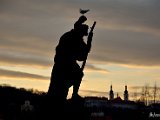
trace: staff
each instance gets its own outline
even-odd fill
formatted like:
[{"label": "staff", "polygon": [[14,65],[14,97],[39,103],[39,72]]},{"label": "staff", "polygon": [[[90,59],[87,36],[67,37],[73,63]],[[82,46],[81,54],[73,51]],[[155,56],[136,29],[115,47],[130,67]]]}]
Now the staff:
[{"label": "staff", "polygon": [[[87,41],[87,45],[89,49],[89,51],[90,51],[92,39],[93,34],[93,30],[96,24],[96,21],[94,21],[94,22],[89,33]],[[82,72],[85,66],[88,55],[88,52],[85,60],[84,60],[82,64],[81,68]]]}]

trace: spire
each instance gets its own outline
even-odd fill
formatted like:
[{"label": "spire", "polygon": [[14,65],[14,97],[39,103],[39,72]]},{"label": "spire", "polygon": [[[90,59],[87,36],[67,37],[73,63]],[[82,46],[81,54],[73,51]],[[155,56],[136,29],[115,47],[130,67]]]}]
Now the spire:
[{"label": "spire", "polygon": [[124,98],[125,101],[128,101],[128,97],[129,95],[128,94],[127,85],[125,85]]},{"label": "spire", "polygon": [[112,85],[111,83],[109,95],[109,100],[113,100],[114,98],[114,93],[112,89]]},{"label": "spire", "polygon": [[127,85],[125,85],[125,89],[127,92]]},{"label": "spire", "polygon": [[117,93],[117,99],[119,96],[118,91]]}]

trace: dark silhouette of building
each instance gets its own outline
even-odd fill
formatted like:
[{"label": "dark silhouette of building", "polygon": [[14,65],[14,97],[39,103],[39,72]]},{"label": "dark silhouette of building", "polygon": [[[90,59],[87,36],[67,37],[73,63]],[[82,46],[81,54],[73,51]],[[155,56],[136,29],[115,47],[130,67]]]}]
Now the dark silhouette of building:
[{"label": "dark silhouette of building", "polygon": [[114,93],[112,89],[112,84],[110,87],[109,98],[109,100],[113,100],[114,98]]},{"label": "dark silhouette of building", "polygon": [[124,98],[125,101],[128,101],[129,93],[128,95],[127,85],[125,85]]}]

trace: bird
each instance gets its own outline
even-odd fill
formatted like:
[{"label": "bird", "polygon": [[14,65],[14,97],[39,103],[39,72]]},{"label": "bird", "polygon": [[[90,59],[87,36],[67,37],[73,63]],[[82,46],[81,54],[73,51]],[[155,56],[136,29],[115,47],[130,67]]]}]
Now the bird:
[{"label": "bird", "polygon": [[84,10],[80,8],[80,10],[79,10],[81,14],[84,14],[88,12],[89,11],[91,10],[88,9]]}]

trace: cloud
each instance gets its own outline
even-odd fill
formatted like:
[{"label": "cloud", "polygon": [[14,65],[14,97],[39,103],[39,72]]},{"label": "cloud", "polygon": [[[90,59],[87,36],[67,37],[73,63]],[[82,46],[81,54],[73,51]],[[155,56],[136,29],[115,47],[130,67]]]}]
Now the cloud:
[{"label": "cloud", "polygon": [[0,48],[3,51],[8,52],[12,51],[10,52],[21,53],[25,53],[38,55],[47,56],[45,57],[52,55],[54,55],[55,44],[54,41],[52,43],[50,40],[46,40],[39,38],[38,38],[31,36],[27,36],[21,37],[21,35],[14,36],[4,35],[5,34],[1,35]]},{"label": "cloud", "polygon": [[0,77],[13,78],[19,78],[24,79],[25,78],[32,79],[45,80],[49,80],[49,77],[35,74],[27,73],[26,72],[14,71],[10,70],[0,69]]},{"label": "cloud", "polygon": [[[65,1],[53,0],[55,1],[47,0],[33,0],[35,1],[27,0],[0,0],[0,26],[1,24],[0,33],[0,51],[6,51],[4,52],[0,52],[0,56],[1,58],[0,63],[31,65],[40,66],[52,66],[52,60],[54,56],[55,51],[55,47],[57,44],[60,36],[65,32],[72,29],[74,21],[79,17],[79,8],[89,8],[91,11],[85,15],[88,17],[89,24],[95,20],[97,21],[97,23],[94,32],[92,49],[89,58],[92,61],[96,62],[126,64],[136,65],[151,66],[160,66],[160,54],[159,56],[160,47],[159,35],[160,29],[160,18],[159,13],[160,5],[158,0],[136,0],[132,1],[122,0],[121,1],[117,0],[81,1],[79,0],[75,1],[71,0]],[[91,66],[87,68],[97,69],[101,70]],[[9,55],[8,52],[12,52]]]},{"label": "cloud", "polygon": [[35,54],[35,56],[30,54],[24,54],[26,55],[22,54],[17,54],[12,52],[8,53],[7,52],[5,53],[0,52],[0,58],[1,56],[0,64],[3,65],[11,65],[18,66],[16,65],[25,66],[40,67],[42,67],[43,68],[52,66],[51,60],[47,59],[49,58],[44,58],[40,56],[36,56]]},{"label": "cloud", "polygon": [[[159,66],[160,64],[160,58],[158,50],[159,52],[160,50],[159,46],[160,44],[159,37],[150,35],[146,33],[133,32],[129,31],[117,30],[110,30],[106,31],[98,31],[95,34],[95,39],[94,37],[92,49],[90,56],[90,59],[101,62],[106,63],[104,62],[111,63],[127,64],[134,65],[153,66]],[[96,36],[96,34],[98,34],[98,36]]]},{"label": "cloud", "polygon": [[142,86],[131,86],[130,89],[135,90],[141,90],[147,88],[147,89],[152,90],[157,89],[155,90],[160,90],[160,87],[156,86],[151,86],[146,85]]},{"label": "cloud", "polygon": [[80,90],[81,93],[83,93],[83,96],[108,96],[108,92],[97,91],[93,90]]},{"label": "cloud", "polygon": [[[143,27],[143,31],[145,29],[149,31],[153,30],[156,31],[160,31],[160,25],[158,21],[160,20],[159,14],[158,12],[160,8],[157,0],[149,1],[151,0],[143,0],[139,1],[139,0],[132,1],[120,0],[122,1],[117,0],[113,1],[111,0],[107,0],[109,1],[102,1],[98,2],[100,7],[97,7],[95,4],[95,9],[97,10],[96,14],[98,19],[99,19],[99,22],[101,22],[103,26],[111,25],[118,28],[124,29],[129,28],[133,30],[137,30],[137,28],[142,29]],[[142,30],[141,32],[143,32]],[[158,32],[157,33],[158,35]]]},{"label": "cloud", "polygon": [[109,71],[105,69],[97,67],[96,65],[90,64],[86,64],[87,71],[91,70],[92,71],[100,72],[105,73],[109,73]]}]

